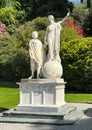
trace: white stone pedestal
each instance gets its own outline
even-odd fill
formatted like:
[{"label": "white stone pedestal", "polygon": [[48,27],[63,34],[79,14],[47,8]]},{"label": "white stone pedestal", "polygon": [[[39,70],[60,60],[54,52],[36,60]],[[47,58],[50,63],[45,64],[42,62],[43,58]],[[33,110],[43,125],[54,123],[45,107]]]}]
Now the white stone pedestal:
[{"label": "white stone pedestal", "polygon": [[29,80],[27,79],[22,79],[20,83],[18,83],[20,87],[20,103],[16,108],[16,110],[22,111],[39,112],[60,112],[62,108],[62,106],[66,104],[64,98],[65,94],[64,90],[65,92],[65,83],[63,79],[33,79]]}]

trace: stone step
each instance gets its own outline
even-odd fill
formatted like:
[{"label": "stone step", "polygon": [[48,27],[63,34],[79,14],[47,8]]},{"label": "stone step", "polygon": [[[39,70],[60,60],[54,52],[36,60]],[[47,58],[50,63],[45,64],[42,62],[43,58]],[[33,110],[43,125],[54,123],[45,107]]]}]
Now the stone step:
[{"label": "stone step", "polygon": [[45,124],[60,125],[69,125],[74,124],[78,119],[79,121],[79,118],[85,113],[81,110],[76,110],[70,113],[66,116],[65,117],[62,121],[62,119],[43,119],[39,117],[39,119],[35,118],[26,118],[25,116],[23,117],[19,117],[17,114],[17,117],[14,116],[10,117],[12,116],[8,116],[4,117],[6,116],[1,116],[0,118],[0,122],[16,123],[24,123],[39,124]]},{"label": "stone step", "polygon": [[80,117],[87,111],[79,110],[75,110],[77,111],[74,111],[68,114],[64,117],[64,120],[68,120],[75,121],[76,119],[76,122],[79,118]]},{"label": "stone step", "polygon": [[38,118],[47,119],[63,119],[67,114],[71,113],[71,112],[76,110],[76,107],[67,105],[63,107],[63,108],[60,112],[56,113],[57,112],[52,113],[48,113],[34,112],[19,111],[17,111],[14,109],[7,111],[3,112],[3,116],[6,117],[4,116],[17,117],[18,116],[20,118],[24,117],[29,118],[36,118],[40,119]]}]

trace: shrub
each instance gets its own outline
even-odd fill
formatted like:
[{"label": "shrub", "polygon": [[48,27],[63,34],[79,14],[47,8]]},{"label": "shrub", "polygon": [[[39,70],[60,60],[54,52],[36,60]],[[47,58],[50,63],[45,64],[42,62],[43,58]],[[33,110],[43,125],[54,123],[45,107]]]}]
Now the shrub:
[{"label": "shrub", "polygon": [[36,30],[38,31],[39,30],[45,30],[47,26],[49,23],[47,18],[45,17],[40,18],[42,17],[40,17],[38,17],[33,20],[32,21],[33,25],[34,25]]},{"label": "shrub", "polygon": [[73,40],[73,39],[77,39],[78,37],[77,32],[72,28],[65,27],[62,29],[61,36],[61,44],[63,42],[67,42]]},{"label": "shrub", "polygon": [[75,5],[74,9],[72,11],[72,15],[74,19],[75,24],[78,26],[84,27],[83,26],[85,22],[85,20],[88,15],[88,10],[85,6],[81,5]]},{"label": "shrub", "polygon": [[17,40],[14,36],[10,36],[10,37],[0,39],[0,79],[6,80],[9,81],[15,81],[21,79],[21,78],[29,76],[29,71],[30,73],[29,68],[28,52],[27,50],[22,48],[21,46],[20,48],[20,43],[18,46],[19,41],[17,41]]},{"label": "shrub", "polygon": [[75,30],[78,36],[83,36],[84,32],[85,31],[81,28],[83,27],[77,26],[76,27],[76,23],[75,25],[73,21],[71,18],[67,18],[65,22],[65,25],[69,28],[71,28]]},{"label": "shrub", "polygon": [[0,17],[1,23],[2,21],[5,25],[9,26],[8,25],[12,24],[16,24],[18,22],[16,18],[17,18],[17,15],[18,11],[12,7],[4,7],[6,8],[1,8],[0,11]]},{"label": "shrub", "polygon": [[33,26],[31,22],[29,22],[31,21],[27,22],[24,24],[19,26],[16,30],[16,34],[15,34],[17,38],[20,43],[20,46],[24,48],[28,49],[28,44],[30,40],[32,37],[31,35],[33,30]]},{"label": "shrub", "polygon": [[12,37],[14,38],[10,37],[6,37],[8,38],[0,38],[0,77],[3,79],[9,80],[13,78],[14,74],[13,72],[14,68],[12,68],[12,62],[16,55],[16,50],[17,50],[16,46],[15,42],[16,44],[16,38]]},{"label": "shrub", "polygon": [[16,53],[16,55],[14,59],[12,64],[14,69],[15,80],[20,80],[22,78],[26,78],[30,76],[30,68],[29,55],[28,50],[26,50],[26,49],[21,47],[21,48],[18,49]]},{"label": "shrub", "polygon": [[61,53],[63,67],[64,69],[64,75],[63,75],[64,77],[67,82],[67,88],[69,89],[73,89],[77,91],[84,92],[92,92],[92,38],[84,38],[80,39],[76,39],[66,42],[62,42],[61,49],[60,53]]}]

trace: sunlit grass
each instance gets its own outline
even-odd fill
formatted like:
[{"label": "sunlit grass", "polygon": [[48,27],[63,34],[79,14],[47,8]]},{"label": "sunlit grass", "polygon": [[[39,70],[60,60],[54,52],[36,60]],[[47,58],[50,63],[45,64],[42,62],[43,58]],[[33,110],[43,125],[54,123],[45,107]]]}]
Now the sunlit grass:
[{"label": "sunlit grass", "polygon": [[12,108],[16,106],[19,102],[19,89],[15,84],[7,83],[0,83],[0,108]]},{"label": "sunlit grass", "polygon": [[80,93],[82,94],[74,93],[66,93],[65,97],[66,101],[67,102],[71,102],[69,103],[76,102],[92,102],[92,94],[84,94]]}]

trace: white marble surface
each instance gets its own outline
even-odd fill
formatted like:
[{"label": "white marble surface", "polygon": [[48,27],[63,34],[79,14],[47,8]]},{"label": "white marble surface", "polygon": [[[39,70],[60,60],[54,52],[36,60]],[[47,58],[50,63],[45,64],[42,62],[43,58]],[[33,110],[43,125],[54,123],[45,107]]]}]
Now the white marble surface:
[{"label": "white marble surface", "polygon": [[54,17],[53,15],[49,15],[48,18],[48,19],[50,23],[47,28],[46,30],[45,41],[45,45],[48,45],[49,54],[47,55],[49,56],[48,59],[50,61],[52,61],[54,59],[58,61],[59,62],[61,62],[60,55],[59,57],[60,43],[60,33],[62,29],[62,28],[61,24],[65,21],[70,14],[70,12],[68,12],[64,19],[57,22],[55,22]]},{"label": "white marble surface", "polygon": [[21,79],[23,80],[19,83],[18,83],[20,87],[20,103],[17,107],[17,111],[19,109],[23,110],[23,108],[28,110],[29,111],[36,108],[36,110],[38,106],[38,110],[39,108],[41,112],[41,108],[46,110],[46,108],[48,108],[47,111],[52,108],[53,110],[58,111],[62,105],[66,104],[64,98],[65,83],[63,79],[52,79],[54,80],[46,79],[30,79],[32,80],[23,79],[25,80]]},{"label": "white marble surface", "polygon": [[43,51],[43,46],[42,42],[38,39],[38,32],[36,31],[35,30],[32,34],[32,38],[29,43],[29,48],[30,62],[31,76],[28,78],[31,79],[34,75],[35,70],[37,70],[37,74],[36,78],[39,78],[41,71],[41,69],[43,64],[44,58],[43,60],[44,56]]}]

